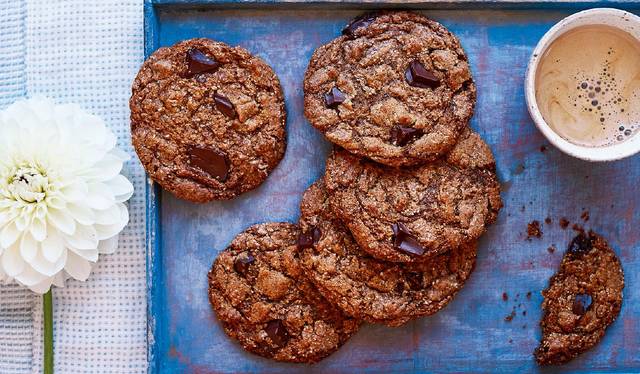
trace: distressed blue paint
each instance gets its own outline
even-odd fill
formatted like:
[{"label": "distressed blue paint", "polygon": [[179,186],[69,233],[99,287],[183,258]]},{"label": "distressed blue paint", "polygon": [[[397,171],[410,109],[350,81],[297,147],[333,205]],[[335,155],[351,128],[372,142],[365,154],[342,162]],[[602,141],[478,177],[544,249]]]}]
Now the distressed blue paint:
[{"label": "distressed blue paint", "polygon": [[[553,24],[576,8],[590,5],[585,3],[562,6],[544,3],[554,10],[471,10],[467,9],[426,11],[428,15],[446,25],[459,36],[469,56],[478,88],[478,106],[471,125],[486,139],[496,154],[499,175],[505,186],[503,197],[506,205],[498,221],[481,241],[476,272],[455,300],[440,313],[396,329],[367,325],[337,353],[313,367],[275,363],[247,353],[225,336],[208,305],[206,274],[215,256],[238,233],[251,224],[266,221],[296,221],[301,192],[321,174],[329,146],[302,116],[302,78],[313,49],[337,35],[343,24],[359,11],[324,3],[307,10],[285,10],[274,1],[250,2],[252,9],[226,10],[232,0],[209,1],[211,7],[196,11],[166,3],[191,4],[195,2],[161,0],[162,6],[145,4],[146,54],[183,39],[203,36],[243,46],[272,65],[282,81],[288,110],[288,151],[282,163],[262,187],[231,201],[197,205],[181,201],[149,185],[149,253],[148,257],[150,372],[297,372],[304,369],[313,372],[448,372],[502,372],[525,371],[557,372],[537,369],[530,356],[539,339],[540,293],[561,259],[561,250],[552,255],[545,249],[553,244],[563,249],[573,233],[561,230],[556,223],[561,215],[577,222],[583,207],[591,212],[590,226],[608,237],[623,260],[627,285],[621,316],[599,346],[563,368],[567,371],[638,371],[640,367],[639,282],[640,213],[634,208],[640,206],[636,185],[640,177],[640,156],[609,164],[593,164],[567,157],[546,143],[529,118],[523,95],[523,77],[529,55],[538,38]],[[525,241],[526,222],[553,217],[553,226],[544,225],[542,240]],[[503,321],[515,305],[518,314],[511,323]],[[492,2],[493,7],[516,7],[508,2]],[[502,301],[502,292],[509,293],[509,302]],[[538,151],[541,144],[549,147],[545,153]],[[434,6],[456,6],[442,1]],[[627,4],[628,8],[638,10],[638,4]],[[531,301],[524,296],[531,290]],[[522,3],[524,9],[533,3]]]}]

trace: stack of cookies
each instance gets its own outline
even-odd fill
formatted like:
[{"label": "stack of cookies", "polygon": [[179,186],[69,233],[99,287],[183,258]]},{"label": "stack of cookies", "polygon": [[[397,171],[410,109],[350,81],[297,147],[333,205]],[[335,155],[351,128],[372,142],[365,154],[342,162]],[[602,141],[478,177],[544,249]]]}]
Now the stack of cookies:
[{"label": "stack of cookies", "polygon": [[305,116],[336,147],[327,159],[325,175],[304,193],[299,224],[267,223],[253,226],[235,238],[229,247],[218,256],[209,274],[211,303],[227,334],[237,339],[249,351],[281,361],[315,362],[339,348],[357,329],[361,321],[397,326],[441,310],[459,291],[475,267],[477,240],[496,219],[502,204],[493,155],[487,144],[467,126],[475,105],[476,91],[465,54],[457,38],[440,24],[417,14],[406,12],[385,12],[358,17],[343,29],[343,35],[316,50],[304,78]]}]

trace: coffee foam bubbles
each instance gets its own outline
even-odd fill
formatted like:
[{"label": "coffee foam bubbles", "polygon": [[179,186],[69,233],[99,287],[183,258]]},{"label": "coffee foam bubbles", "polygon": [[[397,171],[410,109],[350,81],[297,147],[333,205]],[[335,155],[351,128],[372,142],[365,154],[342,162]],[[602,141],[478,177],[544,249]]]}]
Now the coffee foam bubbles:
[{"label": "coffee foam bubbles", "polygon": [[606,26],[587,26],[576,28],[555,40],[542,58],[536,77],[536,99],[542,115],[549,126],[561,136],[569,141],[580,145],[594,147],[606,146],[624,141],[635,134],[639,130],[640,118],[640,43],[630,35],[620,30]]}]

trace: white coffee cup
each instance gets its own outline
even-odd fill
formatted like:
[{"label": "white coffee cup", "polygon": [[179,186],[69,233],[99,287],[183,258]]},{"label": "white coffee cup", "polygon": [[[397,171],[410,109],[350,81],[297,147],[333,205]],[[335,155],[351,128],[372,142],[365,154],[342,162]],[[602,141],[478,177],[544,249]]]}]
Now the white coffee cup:
[{"label": "white coffee cup", "polygon": [[559,135],[546,123],[538,107],[536,99],[536,75],[541,58],[556,39],[567,32],[577,27],[595,25],[605,25],[617,28],[640,40],[640,17],[625,11],[609,8],[596,8],[576,13],[562,20],[552,27],[540,40],[533,52],[528,65],[525,81],[525,95],[529,112],[536,126],[553,145],[565,153],[584,160],[593,161],[611,161],[621,159],[640,152],[640,137],[639,133],[622,142],[602,147],[590,147],[578,145],[570,142]]}]

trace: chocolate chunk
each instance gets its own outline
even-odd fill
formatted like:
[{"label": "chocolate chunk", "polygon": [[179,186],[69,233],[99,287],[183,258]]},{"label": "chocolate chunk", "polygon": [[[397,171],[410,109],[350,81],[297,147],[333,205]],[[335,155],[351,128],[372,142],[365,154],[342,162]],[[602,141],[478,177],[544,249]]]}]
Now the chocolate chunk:
[{"label": "chocolate chunk", "polygon": [[369,26],[377,17],[377,13],[368,13],[358,17],[354,19],[346,26],[342,30],[342,34],[350,38],[355,38],[355,30],[359,28]]},{"label": "chocolate chunk", "polygon": [[250,264],[251,264],[255,261],[255,257],[250,254],[249,254],[245,257],[238,257],[234,262],[234,270],[239,273],[239,274],[244,275],[246,274],[249,268]]},{"label": "chocolate chunk", "polygon": [[273,320],[268,322],[265,330],[267,334],[274,344],[279,347],[286,345],[288,338],[288,334],[281,320]]},{"label": "chocolate chunk", "polygon": [[301,233],[298,238],[297,245],[298,249],[312,248],[313,246],[313,240],[312,236],[308,233]]},{"label": "chocolate chunk", "polygon": [[425,250],[411,233],[409,229],[403,224],[403,223],[399,222],[392,225],[393,234],[394,234],[393,240],[394,242],[393,244],[395,249],[400,250],[406,253],[416,255],[420,255],[424,254]]},{"label": "chocolate chunk", "polygon": [[200,50],[196,48],[192,48],[187,51],[186,61],[188,66],[187,71],[187,76],[192,77],[198,74],[212,72],[216,70],[220,67],[220,63],[209,57],[205,53]]},{"label": "chocolate chunk", "polygon": [[440,85],[440,81],[432,72],[427,70],[419,61],[415,60],[416,61],[411,62],[405,73],[405,77],[408,84],[415,87],[426,88],[435,88]]},{"label": "chocolate chunk", "polygon": [[189,160],[190,164],[204,171],[220,181],[225,182],[228,176],[229,166],[229,162],[227,157],[223,152],[206,148],[194,147],[189,152]]},{"label": "chocolate chunk", "polygon": [[592,242],[590,238],[581,231],[570,243],[568,250],[569,253],[575,255],[581,254],[590,251],[592,248]]},{"label": "chocolate chunk", "polygon": [[337,87],[333,87],[330,91],[324,95],[325,103],[325,105],[329,108],[334,109],[336,108],[342,103],[346,100],[346,98],[343,92],[338,89]]},{"label": "chocolate chunk", "polygon": [[419,137],[423,134],[423,130],[397,125],[391,129],[390,135],[392,144],[398,146],[404,146]]},{"label": "chocolate chunk", "polygon": [[237,114],[233,105],[227,98],[216,93],[213,96],[216,108],[226,116],[231,119],[235,118]]},{"label": "chocolate chunk", "polygon": [[314,227],[312,231],[313,241],[314,245],[315,244],[320,240],[322,234],[320,229],[316,227]]},{"label": "chocolate chunk", "polygon": [[314,227],[306,233],[301,233],[298,238],[297,246],[299,249],[312,248],[314,244],[316,244],[320,239],[322,234],[320,228]]},{"label": "chocolate chunk", "polygon": [[592,297],[588,294],[577,294],[575,297],[572,308],[573,313],[581,316],[585,314],[591,305],[592,301]]}]

